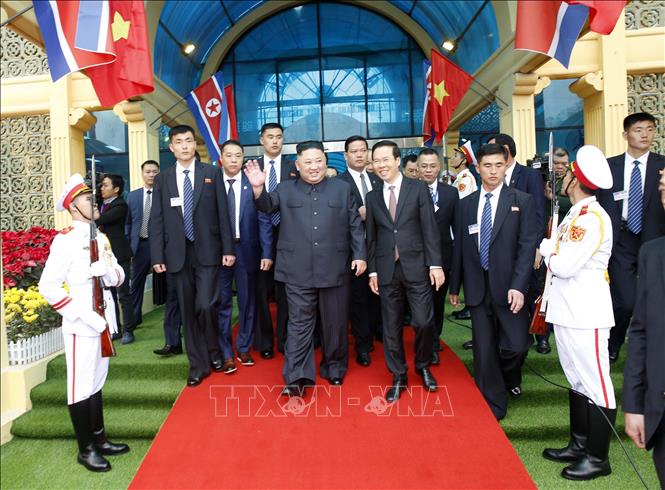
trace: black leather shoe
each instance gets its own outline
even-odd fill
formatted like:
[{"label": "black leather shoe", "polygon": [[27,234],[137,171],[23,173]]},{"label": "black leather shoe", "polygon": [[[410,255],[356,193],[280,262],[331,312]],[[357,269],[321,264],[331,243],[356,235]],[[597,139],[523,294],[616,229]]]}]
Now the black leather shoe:
[{"label": "black leather shoe", "polygon": [[466,307],[465,306],[462,310],[453,312],[453,317],[458,320],[470,320],[471,318],[470,312],[468,308]]},{"label": "black leather shoe", "polygon": [[388,389],[386,393],[385,398],[387,402],[392,403],[396,401],[400,398],[401,393],[406,389],[407,383],[405,379],[394,378],[393,381],[393,385]]},{"label": "black leather shoe", "polygon": [[432,359],[431,364],[434,365],[440,365],[440,357],[439,352],[435,350],[432,354]]},{"label": "black leather shoe", "polygon": [[615,363],[617,360],[619,356],[619,351],[614,351],[610,350],[609,353],[609,359],[610,363]]},{"label": "black leather shoe", "polygon": [[260,355],[263,359],[267,360],[273,358],[274,356],[274,351],[270,349],[266,349],[266,350],[261,351]]},{"label": "black leather shoe", "polygon": [[520,386],[516,386],[508,390],[511,397],[515,398],[519,398],[521,395],[522,394]]},{"label": "black leather shoe", "polygon": [[547,339],[543,339],[539,341],[538,342],[537,347],[536,349],[539,354],[547,354],[551,352],[551,347]]},{"label": "black leather shoe", "polygon": [[83,451],[79,451],[77,461],[87,469],[94,472],[105,472],[111,470],[111,464],[101,455],[97,451],[94,446],[95,445],[89,444]]},{"label": "black leather shoe", "polygon": [[339,386],[343,384],[343,378],[339,377],[328,378],[329,383],[334,386]]},{"label": "black leather shoe", "polygon": [[203,380],[204,379],[209,376],[209,373],[206,374],[202,376],[189,376],[187,381],[187,385],[191,387],[194,387],[200,384]]},{"label": "black leather shoe", "polygon": [[462,344],[462,348],[465,350],[471,350],[473,347],[473,342],[471,341],[467,341]]},{"label": "black leather shoe", "polygon": [[222,371],[223,367],[223,361],[220,359],[219,359],[212,361],[211,364],[212,369],[216,372],[218,372]]},{"label": "black leather shoe", "polygon": [[118,333],[111,334],[113,335],[111,337],[112,341],[123,339],[122,338],[122,334],[118,332]]},{"label": "black leather shoe", "polygon": [[370,365],[371,363],[371,359],[369,353],[358,353],[356,358],[356,362],[360,365],[366,367]]},{"label": "black leather shoe", "polygon": [[287,385],[284,387],[281,393],[282,396],[295,397],[303,397],[305,389],[303,385],[299,382],[295,382],[295,383]]},{"label": "black leather shoe", "polygon": [[122,345],[133,343],[135,339],[133,332],[127,330],[123,333],[121,343]]},{"label": "black leather shoe", "polygon": [[122,454],[129,452],[130,448],[127,444],[118,443],[114,443],[108,440],[106,437],[105,431],[102,429],[100,434],[94,433],[93,432],[94,446],[98,453],[102,455],[112,456]]},{"label": "black leather shoe", "polygon": [[423,385],[428,391],[432,392],[437,390],[437,384],[436,380],[433,376],[428,368],[424,368],[420,370],[417,370],[418,374],[422,377]]},{"label": "black leather shoe", "polygon": [[166,356],[182,354],[183,350],[182,351],[182,346],[172,346],[167,344],[162,348],[153,350],[153,353],[162,356]]}]

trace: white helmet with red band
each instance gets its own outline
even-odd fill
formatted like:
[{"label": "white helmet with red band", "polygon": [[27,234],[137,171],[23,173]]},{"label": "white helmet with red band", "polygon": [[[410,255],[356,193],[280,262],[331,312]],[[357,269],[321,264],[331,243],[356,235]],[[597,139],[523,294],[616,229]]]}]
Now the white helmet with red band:
[{"label": "white helmet with red band", "polygon": [[78,173],[73,175],[67,180],[62,193],[56,205],[56,211],[63,211],[68,210],[71,203],[78,195],[93,192],[84,181],[83,177]]}]

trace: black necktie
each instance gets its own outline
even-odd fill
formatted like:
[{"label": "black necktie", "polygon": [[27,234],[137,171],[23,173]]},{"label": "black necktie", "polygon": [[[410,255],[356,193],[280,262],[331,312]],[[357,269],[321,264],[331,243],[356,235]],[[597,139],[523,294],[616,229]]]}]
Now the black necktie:
[{"label": "black necktie", "polygon": [[235,193],[233,188],[233,184],[235,181],[235,179],[228,179],[229,187],[227,198],[228,198],[228,203],[232,232],[233,236],[236,237],[236,216],[235,197]]}]

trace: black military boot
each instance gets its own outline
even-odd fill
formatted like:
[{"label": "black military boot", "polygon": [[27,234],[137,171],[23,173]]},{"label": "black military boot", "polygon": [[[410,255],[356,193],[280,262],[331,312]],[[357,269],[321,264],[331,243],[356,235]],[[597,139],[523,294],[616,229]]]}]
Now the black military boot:
[{"label": "black military boot", "polygon": [[581,458],[571,465],[562,470],[562,477],[573,480],[589,480],[601,476],[610,475],[611,469],[608,457],[610,442],[613,433],[612,428],[614,424],[616,416],[616,409],[609,409],[592,405],[588,405],[588,426],[586,448],[586,454]]},{"label": "black military boot", "polygon": [[90,398],[90,412],[93,443],[98,453],[111,456],[125,453],[129,451],[129,446],[125,444],[117,444],[110,441],[106,438],[104,426],[102,394],[101,389]]},{"label": "black military boot", "polygon": [[109,471],[111,467],[110,463],[97,452],[93,443],[90,419],[90,400],[87,399],[68,406],[72,422],[78,443],[79,451],[77,461],[87,469],[94,472],[102,472]]},{"label": "black military boot", "polygon": [[587,397],[569,389],[569,407],[570,429],[570,440],[567,446],[559,449],[549,448],[543,450],[543,457],[550,460],[560,462],[574,462],[585,455],[585,447],[587,436],[587,406],[589,403]]}]

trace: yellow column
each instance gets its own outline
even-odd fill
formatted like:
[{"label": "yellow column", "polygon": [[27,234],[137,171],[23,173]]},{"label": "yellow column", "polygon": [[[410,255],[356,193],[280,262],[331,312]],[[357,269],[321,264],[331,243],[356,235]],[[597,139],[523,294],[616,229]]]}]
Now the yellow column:
[{"label": "yellow column", "polygon": [[208,152],[207,146],[203,143],[198,143],[197,146],[197,150],[201,158],[201,162],[206,163],[210,163],[210,156]]},{"label": "yellow column", "polygon": [[584,100],[584,123],[585,143],[597,146],[609,156],[619,154],[625,150],[625,143],[621,136],[623,131],[623,120],[627,114],[627,71],[624,14],[618,20],[614,30],[609,36],[599,36],[598,52],[600,71],[584,75],[570,86],[571,91]]},{"label": "yellow column", "polygon": [[[50,102],[51,146],[53,190],[54,202],[57,202],[66,181],[73,173],[79,173],[85,176],[86,167],[85,162],[84,134],[96,122],[96,118],[87,110],[80,108],[71,109],[72,93],[72,83],[70,75],[51,85]],[[60,229],[69,225],[71,221],[70,214],[55,212],[55,228]]]},{"label": "yellow column", "polygon": [[159,114],[153,106],[145,102],[122,102],[113,107],[113,111],[128,127],[129,178],[130,178],[129,186],[131,190],[141,187],[143,183],[141,175],[141,164],[147,160],[151,159],[159,162],[159,124],[150,126],[150,122],[154,121]]},{"label": "yellow column", "polygon": [[446,151],[446,156],[451,159],[454,154],[454,150],[459,147],[460,133],[459,129],[452,131],[447,131],[445,135]]},{"label": "yellow column", "polygon": [[497,95],[505,101],[509,101],[509,107],[500,106],[500,132],[511,135],[516,143],[516,159],[523,164],[536,153],[535,115],[534,104],[534,97],[550,84],[550,79],[546,77],[540,77],[536,74],[527,74],[517,73],[512,77],[508,77],[499,87]]}]

